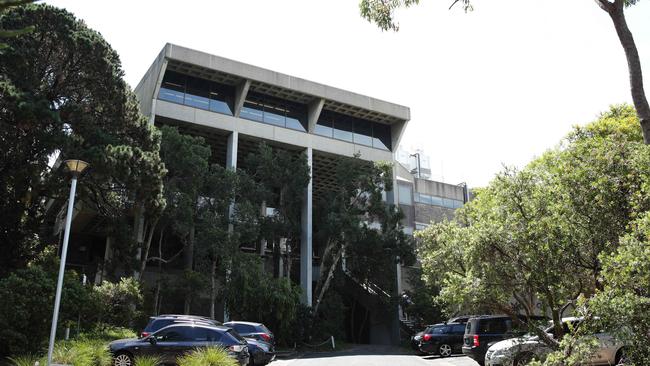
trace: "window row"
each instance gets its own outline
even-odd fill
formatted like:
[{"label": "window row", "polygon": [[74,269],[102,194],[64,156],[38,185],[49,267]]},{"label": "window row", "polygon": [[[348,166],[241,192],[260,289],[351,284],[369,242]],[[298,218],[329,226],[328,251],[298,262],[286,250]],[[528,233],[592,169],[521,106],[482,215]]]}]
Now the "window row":
[{"label": "window row", "polygon": [[304,105],[257,93],[250,91],[248,94],[239,115],[242,118],[305,132],[307,131],[307,109]]},{"label": "window row", "polygon": [[458,200],[445,198],[418,193],[415,193],[414,198],[415,202],[425,204],[439,206],[454,209],[462,207],[465,203],[461,200]]},{"label": "window row", "polygon": [[361,119],[329,111],[323,110],[315,127],[315,134],[342,140],[385,150],[391,150],[391,135],[390,126]]},{"label": "window row", "polygon": [[234,87],[182,74],[172,71],[166,71],[158,97],[159,99],[215,112],[232,116],[234,108],[234,100],[235,92]]}]

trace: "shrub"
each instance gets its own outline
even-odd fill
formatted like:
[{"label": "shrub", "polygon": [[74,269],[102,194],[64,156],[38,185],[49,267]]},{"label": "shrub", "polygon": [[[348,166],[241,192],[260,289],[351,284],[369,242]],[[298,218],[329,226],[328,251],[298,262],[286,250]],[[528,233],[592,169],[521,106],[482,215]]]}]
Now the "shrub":
[{"label": "shrub", "polygon": [[148,355],[143,355],[141,356],[136,356],[134,360],[134,366],[157,366],[162,363],[161,362],[161,358],[156,356]]},{"label": "shrub", "polygon": [[134,278],[122,278],[119,283],[112,283],[105,280],[100,286],[94,287],[93,296],[96,303],[100,304],[99,321],[105,323],[115,326],[129,327],[133,325],[134,320],[138,318],[143,301],[140,285]]},{"label": "shrub", "polygon": [[227,351],[221,348],[213,347],[206,348],[197,349],[180,358],[177,360],[178,366],[237,366],[236,360],[229,356]]},{"label": "shrub", "polygon": [[94,340],[107,342],[119,339],[133,338],[137,338],[137,333],[130,329],[122,327],[118,327],[102,323],[98,323],[89,331],[82,334],[82,339]]},{"label": "shrub", "polygon": [[32,355],[27,355],[23,356],[13,357],[8,357],[9,365],[14,366],[34,366],[35,362],[39,361],[39,357]]},{"label": "shrub", "polygon": [[[28,268],[16,271],[0,281],[0,355],[11,355],[37,353],[42,349],[47,341],[51,324],[57,273],[48,271],[39,264],[31,264]],[[75,320],[79,315],[86,313],[91,303],[89,289],[82,286],[79,276],[74,272],[69,271],[65,274],[59,319],[59,327],[58,334],[62,334],[64,323]]]}]

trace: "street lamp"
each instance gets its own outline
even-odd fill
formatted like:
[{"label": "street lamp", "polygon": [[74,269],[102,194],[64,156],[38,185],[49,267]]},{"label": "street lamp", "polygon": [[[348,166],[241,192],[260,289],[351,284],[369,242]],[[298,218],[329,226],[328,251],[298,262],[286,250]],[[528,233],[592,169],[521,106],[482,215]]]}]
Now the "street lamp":
[{"label": "street lamp", "polygon": [[51,328],[48,351],[47,366],[52,365],[52,355],[56,333],[60,301],[67,253],[67,249],[69,240],[71,223],[74,206],[74,201],[78,176],[90,165],[86,162],[81,160],[66,160],[64,163],[72,176],[70,192],[68,203],[63,243],[58,277],[52,323]]}]

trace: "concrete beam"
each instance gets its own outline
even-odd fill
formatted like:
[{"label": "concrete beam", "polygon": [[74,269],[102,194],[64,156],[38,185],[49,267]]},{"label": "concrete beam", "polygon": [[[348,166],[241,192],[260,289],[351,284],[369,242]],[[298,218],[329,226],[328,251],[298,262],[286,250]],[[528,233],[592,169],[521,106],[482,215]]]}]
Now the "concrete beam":
[{"label": "concrete beam", "polygon": [[242,108],[248,93],[251,83],[252,82],[248,78],[236,87],[235,103],[234,110],[234,116],[239,117],[241,109]]},{"label": "concrete beam", "polygon": [[315,127],[316,125],[322,110],[325,103],[325,99],[319,98],[311,102],[308,106],[308,133],[314,133]]},{"label": "concrete beam", "polygon": [[164,59],[155,85],[152,98],[151,112],[149,122],[152,126],[155,121],[157,96],[158,96],[164,76],[168,64],[168,60]]},{"label": "concrete beam", "polygon": [[312,239],[312,210],[313,206],[312,197],[312,148],[307,148],[306,152],[309,168],[310,180],[304,192],[304,198],[301,213],[301,241],[300,264],[300,283],[303,291],[301,300],[305,305],[312,306],[312,281],[313,277],[312,258],[313,254]]}]

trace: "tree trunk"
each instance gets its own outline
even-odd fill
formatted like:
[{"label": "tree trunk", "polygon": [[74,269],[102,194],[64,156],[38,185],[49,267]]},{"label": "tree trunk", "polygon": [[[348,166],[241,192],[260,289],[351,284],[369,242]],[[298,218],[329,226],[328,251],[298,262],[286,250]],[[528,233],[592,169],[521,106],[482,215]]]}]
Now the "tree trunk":
[{"label": "tree trunk", "polygon": [[216,280],[216,273],[217,261],[216,259],[212,259],[211,264],[211,282],[210,305],[210,317],[215,320],[215,304],[217,295]]},{"label": "tree trunk", "polygon": [[157,223],[158,219],[155,219],[148,228],[146,236],[147,238],[144,244],[144,252],[141,258],[140,263],[139,280],[141,280],[147,264],[149,252],[153,236]]},{"label": "tree trunk", "polygon": [[[144,240],[144,232],[145,218],[144,216],[145,212],[144,203],[138,202],[135,206],[134,214],[133,235],[133,241],[136,247],[136,259],[140,262],[142,255],[142,248]],[[140,275],[135,268],[133,271],[133,277],[139,279]]]},{"label": "tree trunk", "polygon": [[315,287],[315,292],[318,292],[323,285],[324,280],[325,281],[327,270],[325,263],[327,259],[335,245],[335,241],[329,239],[326,245],[321,259],[321,263],[319,269],[319,278]]},{"label": "tree trunk", "polygon": [[343,252],[343,247],[337,254],[331,266],[326,279],[321,289],[320,290],[319,295],[314,306],[313,314],[317,314],[318,309],[326,291],[327,291],[329,286],[335,270]]},{"label": "tree trunk", "polygon": [[633,102],[642,130],[645,144],[650,144],[650,108],[644,90],[641,65],[638,52],[632,34],[627,25],[624,12],[625,0],[614,0],[613,4],[607,0],[596,0],[597,4],[610,15],[617,33],[620,42],[624,50],[628,66],[631,92]]},{"label": "tree trunk", "polygon": [[[187,271],[192,271],[193,269],[194,242],[195,236],[195,229],[194,225],[192,225],[189,232],[188,243],[185,249],[184,256],[184,269]],[[184,305],[184,314],[190,314],[191,300],[192,295],[189,293],[185,296]]]},{"label": "tree trunk", "polygon": [[[154,295],[154,315],[159,315],[160,311],[160,296],[161,288],[162,266],[162,261],[158,261],[158,271],[157,278],[156,287]],[[159,235],[158,250],[158,254],[159,258],[162,258],[162,243],[164,235],[164,226],[160,231]]]},{"label": "tree trunk", "polygon": [[280,250],[280,246],[279,242],[274,239],[273,239],[272,243],[273,247],[273,275],[276,279],[280,277],[280,256],[281,258]]},{"label": "tree trunk", "polygon": [[363,319],[361,324],[359,330],[357,337],[357,343],[360,343],[361,336],[362,336],[365,325],[369,317],[369,310],[364,306],[365,311]]}]

